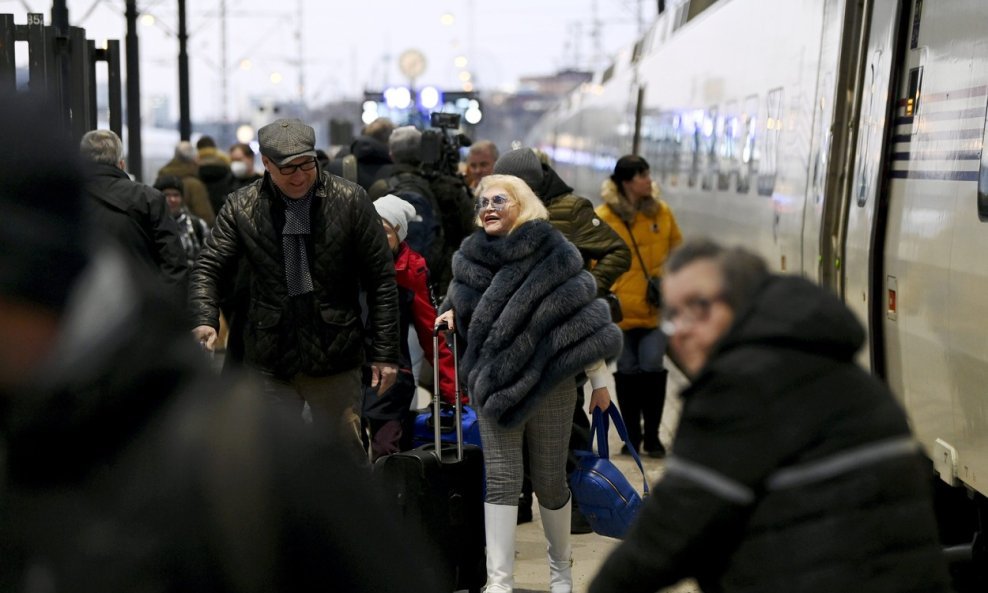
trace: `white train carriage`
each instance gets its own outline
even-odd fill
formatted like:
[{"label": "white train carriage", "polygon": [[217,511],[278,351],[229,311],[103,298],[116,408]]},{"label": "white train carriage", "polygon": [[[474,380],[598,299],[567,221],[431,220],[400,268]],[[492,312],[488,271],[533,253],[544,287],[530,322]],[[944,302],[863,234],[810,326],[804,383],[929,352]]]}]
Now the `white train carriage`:
[{"label": "white train carriage", "polygon": [[988,89],[988,3],[983,0],[690,0],[672,3],[643,38],[535,126],[528,141],[551,155],[561,174],[584,195],[594,198],[618,156],[636,151],[647,159],[686,236],[710,236],[727,243],[742,244],[762,254],[777,271],[802,274],[836,291],[869,327],[869,343],[860,361],[888,382],[907,408],[914,428],[944,482],[961,487],[983,508],[988,490],[988,254],[988,155],[984,151]]}]

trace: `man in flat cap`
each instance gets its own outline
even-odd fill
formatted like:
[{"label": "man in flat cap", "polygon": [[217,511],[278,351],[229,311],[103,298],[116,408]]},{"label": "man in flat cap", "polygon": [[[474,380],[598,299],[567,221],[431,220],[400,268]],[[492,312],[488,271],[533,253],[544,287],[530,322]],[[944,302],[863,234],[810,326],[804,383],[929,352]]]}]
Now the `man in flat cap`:
[{"label": "man in flat cap", "polygon": [[[235,273],[239,258],[245,258],[250,268],[251,282],[245,341],[245,365],[259,373],[272,402],[287,405],[301,412],[305,401],[311,406],[314,426],[343,439],[353,452],[366,458],[359,440],[359,406],[361,399],[361,366],[365,361],[365,337],[369,346],[371,386],[384,393],[396,379],[398,353],[398,306],[393,262],[380,219],[362,187],[323,171],[316,160],[314,129],[297,119],[280,119],[259,129],[258,136],[265,174],[263,178],[236,191],[223,206],[192,274],[190,295],[196,338],[210,351],[215,345],[222,280]],[[365,293],[368,312],[366,331],[361,322],[360,292]]]}]

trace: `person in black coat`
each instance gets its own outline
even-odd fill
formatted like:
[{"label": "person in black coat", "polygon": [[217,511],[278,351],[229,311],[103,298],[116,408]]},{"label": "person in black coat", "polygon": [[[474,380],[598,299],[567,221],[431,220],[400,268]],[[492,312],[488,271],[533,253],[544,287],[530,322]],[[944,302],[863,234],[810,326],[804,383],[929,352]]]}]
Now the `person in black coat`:
[{"label": "person in black coat", "polygon": [[[295,409],[301,415],[304,403],[309,403],[315,424],[328,433],[336,434],[352,453],[367,460],[360,439],[361,368],[365,361],[364,337],[370,340],[371,386],[385,393],[396,378],[399,353],[398,310],[394,263],[380,219],[361,187],[319,170],[314,147],[315,131],[298,119],[281,119],[259,129],[258,138],[266,173],[263,179],[238,190],[228,198],[193,270],[190,295],[195,337],[210,351],[215,347],[222,290],[243,257],[250,269],[249,303],[244,336],[245,364],[261,376],[273,402]],[[362,296],[368,309],[366,329],[361,322]]]},{"label": "person in black coat", "polygon": [[324,438],[297,429],[297,423],[271,413],[259,391],[242,377],[225,382],[205,368],[205,358],[176,319],[174,311],[144,270],[113,245],[90,251],[86,228],[78,223],[84,207],[78,155],[53,123],[61,119],[40,107],[38,100],[0,98],[0,179],[0,209],[4,214],[0,230],[0,452],[0,591],[16,593],[35,591],[94,593],[161,591],[248,593],[263,591],[438,591],[429,567],[435,564],[419,534],[399,531],[365,472],[334,451]]},{"label": "person in black coat", "polygon": [[126,173],[122,141],[114,132],[107,130],[95,130],[87,133],[81,139],[80,150],[83,157],[90,165],[90,176],[85,189],[91,199],[87,203],[87,215],[97,234],[116,240],[129,255],[143,264],[171,289],[177,302],[185,303],[189,269],[178,226],[170,214],[163,195],[152,187],[132,181]]},{"label": "person in black coat", "polygon": [[589,587],[592,593],[650,593],[692,576],[705,592],[772,592],[829,593],[843,591],[944,593],[949,590],[932,508],[929,464],[910,432],[905,414],[886,386],[856,365],[854,356],[864,341],[864,330],[851,312],[832,294],[800,277],[769,275],[762,260],[741,249],[727,250],[707,240],[685,244],[665,263],[663,328],[671,337],[671,352],[693,382],[683,393],[682,417],[663,478],[657,483],[625,540],[607,559]]},{"label": "person in black coat", "polygon": [[371,187],[377,180],[389,177],[393,172],[393,161],[389,151],[388,140],[396,125],[387,118],[377,118],[363,129],[361,134],[351,143],[348,150],[340,154],[329,163],[327,170],[338,176],[343,176],[343,159],[347,154],[355,156],[357,164],[357,183],[369,192]]}]

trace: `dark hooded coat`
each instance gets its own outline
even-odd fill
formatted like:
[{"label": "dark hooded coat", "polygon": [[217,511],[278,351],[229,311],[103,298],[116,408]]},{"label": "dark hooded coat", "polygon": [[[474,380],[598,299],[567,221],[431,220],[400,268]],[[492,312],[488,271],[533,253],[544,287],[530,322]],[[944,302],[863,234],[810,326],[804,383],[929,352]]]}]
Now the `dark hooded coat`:
[{"label": "dark hooded coat", "polygon": [[606,561],[589,589],[593,593],[650,593],[689,577],[696,578],[705,593],[827,593],[864,590],[870,593],[941,592],[948,591],[931,502],[928,465],[910,434],[905,414],[886,387],[855,364],[854,356],[864,340],[864,330],[846,307],[830,294],[799,277],[772,277],[755,297],[754,304],[739,315],[693,383],[685,392],[681,421],[663,479],[656,485],[623,543]]},{"label": "dark hooded coat", "polygon": [[142,284],[142,270],[129,268],[121,255],[102,254],[80,278],[60,328],[60,340],[46,365],[14,394],[0,393],[0,591],[15,593],[37,591],[88,593],[176,592],[253,593],[264,591],[437,591],[429,572],[428,542],[402,530],[365,472],[338,455],[339,445],[302,430],[298,419],[280,415],[246,379],[222,382],[205,366],[205,358],[157,292]]},{"label": "dark hooded coat", "polygon": [[461,340],[460,378],[466,380],[467,392],[481,412],[507,428],[525,421],[544,396],[563,380],[570,380],[596,361],[614,358],[620,353],[622,333],[611,321],[608,305],[596,297],[596,282],[583,268],[583,260],[577,249],[546,221],[536,220],[524,223],[504,237],[489,236],[481,230],[466,238],[453,259],[453,279],[442,308],[455,310],[457,333]]}]

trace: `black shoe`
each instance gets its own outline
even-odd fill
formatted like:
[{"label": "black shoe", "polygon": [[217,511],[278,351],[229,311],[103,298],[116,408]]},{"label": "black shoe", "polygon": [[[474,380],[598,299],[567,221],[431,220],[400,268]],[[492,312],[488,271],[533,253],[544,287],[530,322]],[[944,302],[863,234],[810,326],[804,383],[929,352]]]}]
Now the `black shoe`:
[{"label": "black shoe", "polygon": [[661,459],[666,457],[667,453],[665,447],[660,443],[655,447],[647,449],[648,457],[653,458]]},{"label": "black shoe", "polygon": [[571,513],[571,527],[570,534],[585,534],[592,533],[592,528],[588,521],[581,512],[574,508]]},{"label": "black shoe", "polygon": [[520,525],[525,523],[529,523],[533,521],[532,508],[532,503],[523,499],[520,499],[518,508],[517,525]]}]

